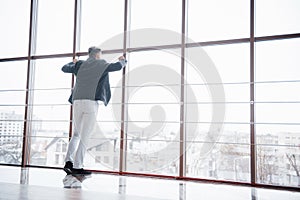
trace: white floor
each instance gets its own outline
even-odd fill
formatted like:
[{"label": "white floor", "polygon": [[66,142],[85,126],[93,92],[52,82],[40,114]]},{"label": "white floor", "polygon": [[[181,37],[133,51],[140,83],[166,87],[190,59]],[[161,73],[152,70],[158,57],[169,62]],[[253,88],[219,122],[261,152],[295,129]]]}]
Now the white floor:
[{"label": "white floor", "polygon": [[255,188],[240,186],[236,186],[215,184],[159,179],[122,176],[97,174],[93,174],[92,177],[84,181],[81,189],[65,189],[62,181],[66,174],[62,170],[42,169],[30,168],[29,173],[29,179],[28,184],[19,184],[20,174],[20,168],[16,167],[0,167],[0,199],[23,199],[21,200],[34,199],[40,200],[47,199],[55,200],[90,199],[96,199],[113,200],[117,199],[136,200],[157,200],[161,199],[198,200],[202,199],[215,200],[219,199],[226,200],[270,200],[268,199],[277,200],[300,200],[300,192],[295,192]]}]

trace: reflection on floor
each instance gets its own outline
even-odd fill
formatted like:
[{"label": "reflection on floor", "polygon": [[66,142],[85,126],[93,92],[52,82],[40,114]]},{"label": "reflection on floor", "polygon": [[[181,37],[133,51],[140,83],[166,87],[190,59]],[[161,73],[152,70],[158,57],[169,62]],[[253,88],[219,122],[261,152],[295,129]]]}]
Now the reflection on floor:
[{"label": "reflection on floor", "polygon": [[19,184],[20,172],[20,168],[14,167],[0,167],[0,199],[20,199],[24,200],[31,199],[35,199],[39,200],[44,199],[58,200],[87,199],[96,199],[113,200],[117,199],[136,200],[150,200],[169,199],[190,200],[196,199],[221,200],[268,200],[266,199],[279,200],[285,199],[294,200],[300,200],[300,192],[296,192],[284,191],[238,186],[202,183],[160,179],[109,175],[97,174],[93,174],[92,177],[83,181],[81,189],[68,189],[64,188],[63,181],[66,175],[62,170],[42,169],[30,168],[29,173],[28,184]]}]

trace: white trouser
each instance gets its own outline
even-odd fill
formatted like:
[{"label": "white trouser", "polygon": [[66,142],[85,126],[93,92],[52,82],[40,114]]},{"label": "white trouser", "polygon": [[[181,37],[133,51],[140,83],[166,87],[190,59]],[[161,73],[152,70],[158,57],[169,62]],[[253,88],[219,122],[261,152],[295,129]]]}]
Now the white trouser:
[{"label": "white trouser", "polygon": [[69,161],[73,162],[73,167],[78,169],[79,168],[83,168],[83,163],[84,157],[88,146],[88,141],[95,125],[98,111],[98,105],[97,101],[89,100],[75,100],[73,103],[73,134],[69,144],[67,152],[65,162]]}]

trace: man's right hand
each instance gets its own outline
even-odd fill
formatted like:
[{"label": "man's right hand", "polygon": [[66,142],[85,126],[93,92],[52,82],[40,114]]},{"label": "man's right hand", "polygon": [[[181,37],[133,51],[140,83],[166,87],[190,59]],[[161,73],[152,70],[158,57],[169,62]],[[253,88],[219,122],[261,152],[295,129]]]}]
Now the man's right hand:
[{"label": "man's right hand", "polygon": [[78,60],[77,59],[73,59],[73,62],[75,65]]},{"label": "man's right hand", "polygon": [[125,57],[123,56],[121,56],[118,58],[120,62],[120,60],[125,60]]}]

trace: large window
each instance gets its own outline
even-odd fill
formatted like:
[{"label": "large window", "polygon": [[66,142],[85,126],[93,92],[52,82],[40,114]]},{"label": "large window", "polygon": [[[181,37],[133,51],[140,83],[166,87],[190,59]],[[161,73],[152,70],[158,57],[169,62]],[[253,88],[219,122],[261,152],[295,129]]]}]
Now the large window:
[{"label": "large window", "polygon": [[[124,2],[119,0],[112,0],[108,1],[104,0],[90,0],[88,1],[82,1],[82,11],[81,9],[82,16],[81,21],[80,50],[84,52],[91,46],[103,45],[100,48],[111,49],[122,49],[123,45],[123,39],[121,36],[119,37],[116,35],[122,34],[124,29]],[[109,42],[113,36],[116,36],[118,41],[113,43]]]},{"label": "large window", "polygon": [[[73,0],[67,0],[63,1],[57,0],[52,0],[50,1],[38,1],[38,6],[37,25],[36,23],[37,31],[37,35],[36,54],[42,55],[49,54],[67,53],[71,53],[73,49],[73,39],[74,13],[74,4],[75,4]],[[49,17],[49,12],[51,14]]]},{"label": "large window", "polygon": [[249,37],[250,31],[250,1],[230,0],[224,1],[212,0],[208,1],[204,0],[188,0],[188,11],[188,22],[187,26],[188,30],[188,36],[193,40],[198,42],[203,41],[208,41],[230,39],[245,38]]},{"label": "large window", "polygon": [[[127,41],[130,47],[135,47],[150,46],[176,44],[180,43],[180,37],[175,37],[171,35],[160,35],[153,31],[153,29],[166,29],[171,31],[180,32],[181,28],[181,0],[166,0],[162,1],[158,0],[147,0],[143,1],[135,0],[130,0],[130,13],[129,30],[141,30],[136,32],[130,32],[130,36]],[[172,7],[172,9],[169,8]]]},{"label": "large window", "polygon": [[[249,96],[250,92],[249,81],[249,43],[245,44],[240,44],[206,47],[197,47],[186,49],[188,61],[193,61],[195,52],[200,56],[203,52],[208,53],[201,56],[199,60],[201,64],[197,65],[188,64],[186,68],[186,77],[187,82],[186,91],[186,136],[189,140],[187,144],[187,176],[192,177],[197,177],[219,179],[242,181],[250,181],[250,139],[249,135],[250,107]],[[224,98],[222,99],[222,95],[215,92],[218,87],[223,87],[224,91]],[[223,113],[218,113],[221,107],[225,109],[224,118],[216,118],[217,115],[221,115]],[[217,75],[213,76],[213,69],[216,69]]]},{"label": "large window", "polygon": [[22,143],[24,127],[24,112],[25,100],[26,90],[25,92],[26,85],[27,63],[23,61],[14,61],[10,62],[6,62],[0,63],[0,163],[11,164],[20,164],[22,157]]},{"label": "large window", "polygon": [[[163,50],[153,50],[155,51],[137,52],[130,54],[127,76],[127,101],[127,131],[127,159],[126,164],[128,172],[145,172],[150,173],[174,175],[178,173],[179,137],[179,119],[180,113],[179,109],[180,89],[180,57]],[[164,77],[167,73],[169,78]]]},{"label": "large window", "polygon": [[297,0],[257,0],[256,3],[256,36],[261,36],[283,34],[300,33],[300,25],[298,21],[300,15],[299,10],[300,6],[300,2]]},{"label": "large window", "polygon": [[288,187],[299,187],[300,103],[300,82],[299,57],[300,41],[299,10],[300,4],[298,0],[229,0],[225,1],[183,0],[113,0],[109,1],[101,0],[42,0],[14,0],[0,2],[0,23],[2,30],[0,53],[0,165],[10,165],[54,167],[62,167],[72,131],[72,113],[68,99],[76,79],[72,74],[63,73],[60,68],[74,58],[86,60],[89,46],[99,46],[103,51],[102,57],[108,62],[116,62],[121,54],[126,53],[127,67],[121,71],[109,73],[112,96],[109,105],[99,104],[99,113],[87,150],[85,167],[89,169],[185,178],[209,179],[254,184],[264,184]]},{"label": "large window", "polygon": [[61,67],[66,63],[70,61],[70,58],[56,58],[54,59],[43,59],[35,61],[34,70],[34,88],[32,91],[33,95],[32,110],[32,120],[30,121],[31,127],[30,137],[31,149],[31,155],[30,164],[35,165],[58,166],[63,163],[62,158],[66,151],[65,147],[62,152],[62,148],[57,152],[57,146],[61,146],[68,143],[70,118],[70,103],[67,101],[71,92],[71,74],[66,74],[61,71]]},{"label": "large window", "polygon": [[19,57],[28,55],[28,42],[30,15],[30,0],[13,0],[11,1],[1,2],[0,13],[1,36],[0,41],[1,45],[0,50],[0,58]]},{"label": "large window", "polygon": [[300,86],[299,77],[300,73],[297,66],[300,64],[300,59],[296,52],[300,47],[300,39],[285,40],[266,42],[261,42],[256,44],[256,99],[256,121],[258,124],[256,129],[257,137],[257,178],[259,182],[269,184],[280,184],[297,186],[299,177],[296,175],[299,171],[297,164],[300,158],[299,149],[300,142],[299,121],[300,104],[297,92]]}]

